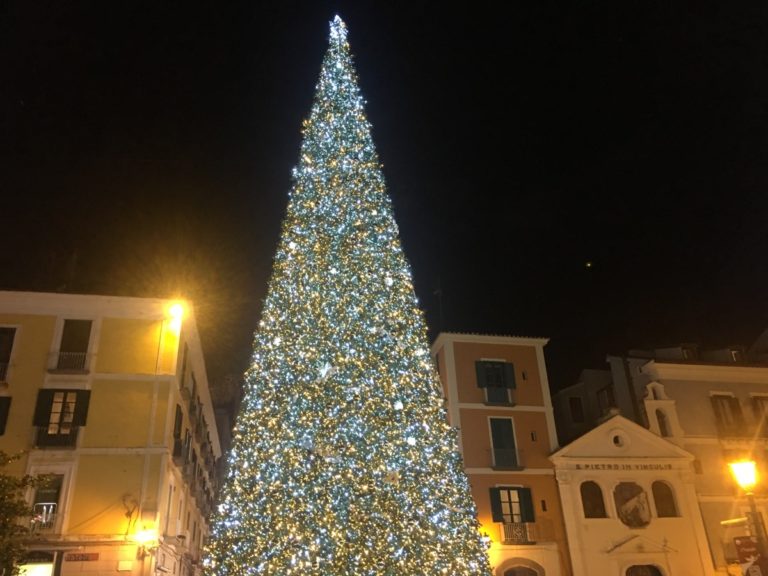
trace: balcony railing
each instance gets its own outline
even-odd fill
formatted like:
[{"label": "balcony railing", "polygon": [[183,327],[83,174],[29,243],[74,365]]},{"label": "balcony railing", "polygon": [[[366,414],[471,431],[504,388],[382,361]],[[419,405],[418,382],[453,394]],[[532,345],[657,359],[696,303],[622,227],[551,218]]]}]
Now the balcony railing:
[{"label": "balcony railing", "polygon": [[49,434],[49,430],[48,426],[41,426],[37,428],[36,439],[36,447],[75,447],[77,441],[78,431],[78,427],[71,427],[69,433],[65,434],[59,433],[53,434]]},{"label": "balcony railing", "polygon": [[513,449],[494,449],[492,450],[493,454],[493,468],[512,469],[518,469],[523,467],[520,456],[517,450]]},{"label": "balcony railing", "polygon": [[65,352],[61,351],[54,355],[51,371],[79,373],[86,372],[88,371],[88,354],[85,352]]},{"label": "balcony railing", "polygon": [[57,503],[53,502],[41,502],[33,505],[32,517],[30,523],[31,523],[30,527],[33,532],[51,531],[55,529],[57,514]]},{"label": "balcony railing", "polygon": [[508,544],[515,544],[520,545],[531,544],[535,544],[537,540],[536,529],[536,523],[528,522],[516,522],[514,523],[507,523],[503,524],[503,543]]}]

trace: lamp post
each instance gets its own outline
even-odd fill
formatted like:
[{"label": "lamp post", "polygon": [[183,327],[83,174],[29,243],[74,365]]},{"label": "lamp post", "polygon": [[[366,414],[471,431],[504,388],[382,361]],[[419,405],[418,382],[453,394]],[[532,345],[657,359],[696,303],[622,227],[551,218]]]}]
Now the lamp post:
[{"label": "lamp post", "polygon": [[736,482],[745,493],[749,504],[752,529],[751,530],[756,539],[756,545],[759,556],[758,564],[762,568],[768,564],[768,556],[766,544],[766,538],[765,527],[763,523],[762,518],[758,512],[754,496],[754,489],[758,480],[757,475],[756,462],[744,460],[730,463],[729,464],[732,474]]}]

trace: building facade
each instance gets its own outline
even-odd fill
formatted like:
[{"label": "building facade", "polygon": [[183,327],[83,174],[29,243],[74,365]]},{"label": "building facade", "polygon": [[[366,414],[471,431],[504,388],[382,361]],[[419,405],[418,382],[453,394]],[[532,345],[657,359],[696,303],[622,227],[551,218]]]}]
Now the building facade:
[{"label": "building facade", "polygon": [[560,490],[574,576],[589,576],[595,574],[610,574],[626,576],[712,576],[714,570],[698,503],[691,463],[694,457],[671,442],[620,416],[614,416],[554,454],[551,458],[555,466]]},{"label": "building facade", "polygon": [[[762,479],[768,478],[768,426],[765,419],[768,406],[768,364],[750,357],[742,345],[708,352],[689,344],[654,350],[636,350],[625,356],[608,356],[615,410],[659,436],[680,447],[693,456],[692,465],[695,488],[716,573],[723,574],[733,571],[739,557],[735,540],[756,532],[755,526],[739,520],[749,516],[748,502],[730,474],[728,463],[745,458],[756,460]],[[763,518],[768,514],[768,491],[764,479],[755,488],[756,507]],[[557,396],[570,397],[579,395],[584,391],[576,386],[560,391]],[[574,424],[566,412],[558,425],[574,429]],[[583,397],[586,406],[595,400]],[[590,427],[599,424],[599,417]]]},{"label": "building facade", "polygon": [[23,454],[5,473],[43,475],[47,481],[28,495],[32,512],[28,559],[22,571],[35,576],[89,574],[131,576],[161,572],[183,576],[199,573],[201,547],[206,537],[216,484],[215,463],[222,455],[209,393],[204,359],[191,303],[170,300],[0,291],[0,451]]},{"label": "building facade", "polygon": [[458,430],[461,448],[482,530],[490,540],[490,558],[494,576],[564,576],[570,574],[570,565],[557,486],[553,466],[548,457],[558,448],[543,349],[548,339],[448,333],[441,333],[431,347],[445,392],[449,423]]}]

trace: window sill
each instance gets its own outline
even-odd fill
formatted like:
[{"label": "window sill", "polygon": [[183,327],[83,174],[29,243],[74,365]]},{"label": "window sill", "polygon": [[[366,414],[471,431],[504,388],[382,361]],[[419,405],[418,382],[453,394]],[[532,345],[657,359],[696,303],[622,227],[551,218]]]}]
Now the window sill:
[{"label": "window sill", "polygon": [[90,374],[90,370],[86,369],[68,369],[54,368],[50,368],[46,371],[50,374],[67,375],[86,375]]},{"label": "window sill", "polygon": [[497,471],[520,471],[525,469],[524,467],[519,465],[514,466],[508,465],[504,465],[506,466],[491,466],[491,469]]},{"label": "window sill", "polygon": [[490,402],[486,401],[485,400],[484,405],[494,407],[512,407],[516,406],[516,402]]}]

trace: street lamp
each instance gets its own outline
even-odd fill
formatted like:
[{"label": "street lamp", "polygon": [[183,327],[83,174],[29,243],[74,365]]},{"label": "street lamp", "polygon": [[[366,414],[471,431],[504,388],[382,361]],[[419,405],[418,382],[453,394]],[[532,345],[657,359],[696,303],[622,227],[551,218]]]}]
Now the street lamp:
[{"label": "street lamp", "polygon": [[758,480],[755,461],[742,460],[740,461],[728,463],[732,474],[736,482],[742,489],[747,497],[750,508],[752,531],[756,539],[757,548],[761,561],[761,565],[768,561],[768,557],[766,545],[766,537],[765,528],[762,519],[757,510],[754,495],[754,489]]}]

